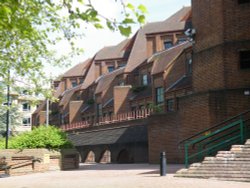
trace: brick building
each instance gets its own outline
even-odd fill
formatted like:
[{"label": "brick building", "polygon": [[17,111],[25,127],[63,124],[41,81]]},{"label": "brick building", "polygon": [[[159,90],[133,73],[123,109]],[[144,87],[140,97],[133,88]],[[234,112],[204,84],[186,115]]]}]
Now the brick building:
[{"label": "brick building", "polygon": [[[214,1],[192,0],[192,8],[184,7],[172,16],[164,21],[147,24],[138,30],[136,34],[130,39],[126,40],[115,46],[103,48],[89,61],[83,83],[71,89],[63,90],[58,89],[56,93],[60,93],[59,102],[60,111],[65,119],[55,124],[71,132],[69,136],[82,154],[82,160],[88,160],[88,153],[99,155],[94,161],[102,162],[102,154],[109,153],[111,162],[123,161],[132,162],[141,161],[140,157],[153,163],[159,161],[159,155],[160,151],[166,151],[169,163],[183,163],[184,155],[178,144],[181,140],[239,113],[249,109],[250,103],[249,91],[250,87],[250,44],[249,21],[250,15],[250,1],[232,0],[222,0]],[[138,139],[131,139],[129,135],[134,126],[138,126]],[[148,108],[152,108],[156,113],[148,117]],[[147,134],[147,139],[140,134]],[[139,118],[147,118],[147,121]],[[117,139],[122,137],[127,139]]]}]

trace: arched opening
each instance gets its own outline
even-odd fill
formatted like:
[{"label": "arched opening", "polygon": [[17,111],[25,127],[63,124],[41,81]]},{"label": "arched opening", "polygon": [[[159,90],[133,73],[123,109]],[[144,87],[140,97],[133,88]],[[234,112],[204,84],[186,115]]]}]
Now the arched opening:
[{"label": "arched opening", "polygon": [[89,152],[85,160],[85,163],[94,163],[95,161],[95,153],[93,151],[89,151]]},{"label": "arched opening", "polygon": [[111,154],[110,150],[105,150],[102,154],[99,162],[102,163],[110,163],[111,161]]},{"label": "arched opening", "polygon": [[130,155],[128,151],[129,150],[124,149],[120,151],[118,155],[117,162],[120,163],[132,163],[133,162],[131,158],[130,160]]}]

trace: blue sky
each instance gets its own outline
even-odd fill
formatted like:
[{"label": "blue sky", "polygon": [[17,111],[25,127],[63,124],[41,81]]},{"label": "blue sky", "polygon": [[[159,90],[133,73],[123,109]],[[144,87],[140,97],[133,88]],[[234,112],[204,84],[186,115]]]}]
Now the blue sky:
[{"label": "blue sky", "polygon": [[[72,59],[72,66],[94,56],[99,50],[105,46],[109,46],[117,44],[126,38],[122,36],[117,32],[112,32],[108,30],[97,30],[92,27],[84,26],[84,30],[85,36],[80,40],[76,41],[76,45],[84,49],[84,53],[81,55]],[[147,7],[149,14],[145,17],[147,17],[147,22],[151,22],[160,21],[164,20],[173,14],[184,6],[190,6],[192,0],[133,0],[135,1],[130,0],[128,1],[124,0],[124,2],[131,2],[134,6],[141,4],[145,5]],[[114,4],[115,0],[92,0],[96,7],[101,13],[101,14],[106,15],[110,17],[119,17],[120,13],[117,3]],[[52,71],[47,70],[48,73],[54,77],[63,73],[68,69],[62,68],[52,68],[53,72],[49,73]],[[62,53],[67,52],[68,48],[66,44],[63,43],[58,45],[57,49],[58,53]],[[136,31],[140,26],[135,26],[133,32],[137,32]]]}]

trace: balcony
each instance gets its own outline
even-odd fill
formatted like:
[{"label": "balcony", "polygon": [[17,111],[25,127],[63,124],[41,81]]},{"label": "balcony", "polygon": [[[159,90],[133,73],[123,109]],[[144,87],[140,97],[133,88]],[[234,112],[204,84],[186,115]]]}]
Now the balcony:
[{"label": "balcony", "polygon": [[137,110],[124,113],[120,113],[115,115],[101,117],[97,118],[96,122],[84,121],[79,122],[75,123],[62,125],[61,128],[64,131],[69,131],[81,129],[88,128],[92,126],[99,126],[108,125],[114,123],[129,121],[140,119],[145,119],[150,115],[152,114],[153,110],[154,109],[144,109],[140,110]]}]

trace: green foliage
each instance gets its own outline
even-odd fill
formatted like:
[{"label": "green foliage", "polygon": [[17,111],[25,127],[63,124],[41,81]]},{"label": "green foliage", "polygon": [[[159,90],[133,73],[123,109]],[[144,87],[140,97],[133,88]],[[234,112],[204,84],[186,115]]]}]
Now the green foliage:
[{"label": "green foliage", "polygon": [[[44,65],[61,65],[74,55],[82,53],[82,49],[76,48],[73,41],[84,35],[81,25],[91,24],[98,29],[107,28],[112,31],[119,30],[122,35],[127,36],[131,33],[131,24],[137,23],[142,24],[145,22],[145,14],[147,11],[143,4],[136,7],[129,3],[125,4],[122,0],[115,1],[122,9],[120,18],[109,18],[99,14],[98,10],[94,6],[91,1],[77,0],[1,0],[0,7],[0,13],[1,17],[0,22],[0,79],[6,84],[13,86],[17,78],[21,81],[29,80],[28,85],[37,93],[43,93],[47,98],[51,98],[53,92],[43,89],[43,86],[47,84],[49,80],[43,71]],[[53,46],[64,39],[68,41],[71,46],[72,51],[59,57],[55,56],[55,52],[48,48],[48,46]],[[10,77],[7,70],[10,70]]]},{"label": "green foliage", "polygon": [[153,112],[157,114],[157,113],[161,113],[165,110],[163,110],[163,106],[162,105],[158,105],[151,103],[150,103],[148,107],[151,109],[153,109]]},{"label": "green foliage", "polygon": [[[30,132],[26,132],[14,137],[12,137],[9,141],[9,148],[12,149],[22,149],[43,148],[52,149],[56,150],[66,148],[71,148],[73,147],[72,143],[67,140],[66,134],[59,129],[53,126],[47,126],[49,127],[43,126],[39,126],[41,127],[36,128]],[[0,141],[0,148],[4,148],[4,140]]]},{"label": "green foliage", "polygon": [[93,99],[88,99],[87,102],[88,105],[93,105],[95,102],[95,100]]}]

